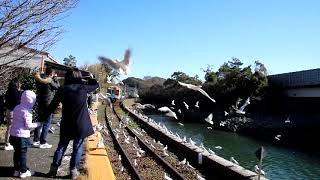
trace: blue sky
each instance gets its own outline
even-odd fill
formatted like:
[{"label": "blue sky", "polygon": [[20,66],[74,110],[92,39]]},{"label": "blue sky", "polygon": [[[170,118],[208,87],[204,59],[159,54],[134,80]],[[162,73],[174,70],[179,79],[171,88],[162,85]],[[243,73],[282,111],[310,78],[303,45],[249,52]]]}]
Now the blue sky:
[{"label": "blue sky", "polygon": [[63,58],[71,54],[77,58],[79,65],[86,63],[92,64],[98,62],[97,57],[101,55],[109,57],[122,59],[124,51],[129,46],[132,50],[132,62],[131,67],[132,71],[129,76],[142,77],[148,75],[168,78],[174,71],[182,71],[192,76],[198,74],[202,79],[204,75],[200,69],[208,64],[213,65],[214,70],[218,69],[220,65],[234,57],[238,58],[246,65],[253,64],[256,59],[265,64],[270,74],[274,74],[316,68],[320,68],[320,1],[270,0],[266,1],[248,0],[146,0],[97,0],[93,1],[81,0],[77,7],[61,23],[66,31],[59,42],[54,45],[49,52],[62,63]]}]

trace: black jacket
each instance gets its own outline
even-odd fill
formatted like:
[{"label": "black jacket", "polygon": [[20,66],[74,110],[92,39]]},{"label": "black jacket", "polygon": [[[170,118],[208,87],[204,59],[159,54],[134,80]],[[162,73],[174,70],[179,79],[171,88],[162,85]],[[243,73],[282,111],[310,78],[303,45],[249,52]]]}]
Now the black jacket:
[{"label": "black jacket", "polygon": [[50,103],[47,115],[53,112],[57,107],[60,102],[62,103],[62,117],[60,129],[60,138],[74,139],[77,138],[84,138],[93,134],[94,133],[88,110],[87,99],[87,94],[92,92],[96,90],[99,86],[96,80],[90,79],[87,85],[83,83],[79,82],[74,84],[66,85],[58,89],[51,103]]},{"label": "black jacket", "polygon": [[15,107],[16,105],[20,104],[20,101],[22,92],[18,90],[18,88],[15,84],[11,83],[10,83],[6,92],[5,97],[5,105],[7,108],[8,109],[12,111]]},{"label": "black jacket", "polygon": [[[40,75],[41,78],[39,78],[36,74],[35,79],[36,79],[37,95],[38,106],[42,107],[47,108],[54,96],[56,90],[58,90],[59,86],[59,84],[55,81],[43,74]],[[50,81],[47,80],[49,79]]]}]

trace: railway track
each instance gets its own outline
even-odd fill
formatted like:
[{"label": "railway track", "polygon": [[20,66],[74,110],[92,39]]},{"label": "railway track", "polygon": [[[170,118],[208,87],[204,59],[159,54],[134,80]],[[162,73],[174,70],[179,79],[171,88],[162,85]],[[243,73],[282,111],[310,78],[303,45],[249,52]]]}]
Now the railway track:
[{"label": "railway track", "polygon": [[117,111],[121,110],[118,103],[115,103],[112,110],[110,108],[108,113],[106,113],[106,123],[109,131],[114,143],[118,150],[120,155],[118,159],[125,162],[129,166],[126,167],[131,174],[133,179],[154,179],[152,180],[161,179],[177,179],[181,180],[188,179],[197,179],[199,172],[190,165],[185,162],[181,161],[172,153],[168,149],[163,143],[159,142],[149,136],[143,129],[139,128],[137,124],[128,124],[127,117],[121,116]]}]

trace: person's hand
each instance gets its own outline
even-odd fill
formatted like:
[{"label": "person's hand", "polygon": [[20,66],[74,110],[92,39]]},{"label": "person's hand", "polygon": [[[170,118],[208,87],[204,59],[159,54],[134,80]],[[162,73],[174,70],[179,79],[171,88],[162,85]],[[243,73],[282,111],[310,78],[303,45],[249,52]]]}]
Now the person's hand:
[{"label": "person's hand", "polygon": [[36,122],[38,128],[39,127],[43,124],[40,122]]}]

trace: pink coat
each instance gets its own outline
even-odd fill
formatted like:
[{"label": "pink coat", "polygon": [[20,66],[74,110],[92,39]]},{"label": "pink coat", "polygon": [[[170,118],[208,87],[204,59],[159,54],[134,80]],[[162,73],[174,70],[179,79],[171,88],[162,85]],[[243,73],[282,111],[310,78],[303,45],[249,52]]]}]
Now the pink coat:
[{"label": "pink coat", "polygon": [[22,93],[20,104],[15,107],[13,111],[13,115],[12,124],[10,131],[10,135],[17,137],[22,137],[26,138],[30,137],[30,129],[38,127],[39,123],[32,123],[32,108],[35,103],[36,99],[36,94],[32,91],[27,90]]}]

